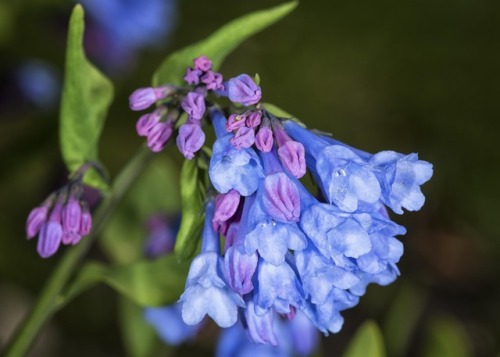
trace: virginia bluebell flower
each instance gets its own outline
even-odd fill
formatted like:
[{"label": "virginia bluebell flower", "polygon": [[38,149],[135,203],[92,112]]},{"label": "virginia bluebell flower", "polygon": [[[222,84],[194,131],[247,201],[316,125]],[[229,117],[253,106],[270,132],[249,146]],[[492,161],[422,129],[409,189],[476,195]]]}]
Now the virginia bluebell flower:
[{"label": "virginia bluebell flower", "polygon": [[150,258],[156,258],[170,253],[173,251],[177,234],[179,223],[167,218],[165,215],[159,214],[153,214],[148,220],[146,225],[148,234],[145,246],[145,255]]},{"label": "virginia bluebell flower", "polygon": [[144,309],[144,317],[147,322],[153,326],[162,340],[168,344],[173,345],[178,345],[189,340],[195,336],[201,327],[202,323],[194,325],[189,325],[184,322],[182,318],[182,306],[178,302],[177,304],[161,307],[152,307]]},{"label": "virginia bluebell flower", "polygon": [[[390,151],[383,151],[373,155],[344,144],[326,136],[318,135],[291,120],[274,116],[260,102],[262,95],[260,87],[247,75],[243,74],[222,83],[222,75],[211,71],[213,63],[203,55],[194,60],[194,67],[187,69],[185,79],[190,87],[178,89],[176,95],[162,103],[168,110],[139,119],[137,132],[149,138],[155,127],[165,122],[164,116],[172,115],[172,126],[178,120],[182,110],[188,114],[188,121],[180,126],[177,141],[179,149],[188,159],[192,159],[206,139],[201,127],[206,117],[216,135],[208,170],[211,186],[209,192],[215,191],[215,205],[209,194],[201,251],[193,260],[181,301],[183,320],[189,324],[199,323],[207,313],[221,327],[231,326],[239,320],[251,341],[278,346],[257,347],[241,343],[236,351],[236,341],[225,340],[228,333],[238,340],[241,332],[237,326],[223,333],[219,354],[231,356],[260,353],[275,355],[290,355],[292,343],[276,328],[287,323],[312,326],[325,334],[339,332],[343,323],[342,311],[356,305],[370,283],[385,285],[391,283],[400,274],[396,265],[403,253],[403,244],[395,237],[405,234],[405,228],[391,221],[386,206],[400,215],[405,210],[419,210],[425,201],[420,186],[432,177],[432,165],[418,159],[416,154],[405,155]],[[209,95],[227,96],[234,103],[244,105],[228,108],[224,113],[210,98],[210,104],[205,98],[209,91],[214,91]],[[321,194],[313,196],[299,180],[309,171]],[[314,332],[308,332],[308,342],[295,350],[305,355],[311,351],[317,342]],[[45,211],[35,212],[29,226],[35,231]],[[224,251],[220,251],[219,232],[224,238]]]},{"label": "virginia bluebell flower", "polygon": [[60,95],[61,87],[60,74],[51,65],[40,60],[31,60],[21,64],[16,70],[16,81],[19,88],[22,93],[30,102],[43,109],[50,109],[57,105],[58,99]]},{"label": "virginia bluebell flower", "polygon": [[182,107],[188,115],[190,119],[197,120],[201,120],[205,112],[206,107],[205,106],[205,100],[204,96],[196,92],[189,92],[186,96],[182,102]]},{"label": "virginia bluebell flower", "polygon": [[226,125],[226,131],[230,132],[233,131],[237,130],[242,127],[245,127],[246,123],[246,115],[242,114],[232,114],[228,117]]},{"label": "virginia bluebell flower", "polygon": [[226,133],[226,119],[220,111],[213,109],[209,112],[217,137],[213,147],[213,154],[210,162],[209,173],[211,181],[219,193],[226,193],[232,189],[238,191],[242,196],[246,196],[250,195],[256,191],[260,181],[264,176],[263,169],[260,163],[260,159],[252,148],[243,149],[239,150],[233,147],[230,142],[231,134]]},{"label": "virginia bluebell flower", "polygon": [[356,211],[359,203],[375,204],[380,199],[397,213],[402,213],[402,207],[411,210],[419,210],[425,201],[420,189],[420,185],[429,180],[432,175],[432,165],[427,162],[419,160],[416,154],[404,155],[389,151],[381,152],[372,156],[366,153],[361,153],[337,142],[332,144],[327,140],[317,136],[292,121],[286,121],[284,125],[288,133],[297,140],[305,143],[308,162],[308,166],[318,180],[325,197],[341,209],[350,212]]},{"label": "virginia bluebell flower", "polygon": [[176,92],[176,86],[167,85],[165,86],[153,88],[153,87],[140,88],[136,90],[130,95],[129,100],[129,105],[131,110],[138,111],[143,110],[148,108],[156,102],[160,100],[164,99]]},{"label": "virginia bluebell flower", "polygon": [[253,278],[255,272],[257,268],[258,256],[255,252],[248,254],[245,250],[244,243],[250,226],[249,219],[250,211],[255,201],[255,194],[244,199],[243,210],[240,219],[240,223],[232,223],[226,235],[226,249],[224,259],[224,266],[226,276],[232,289],[241,296],[249,293],[254,289]]},{"label": "virginia bluebell flower", "polygon": [[242,104],[246,106],[257,104],[261,99],[262,95],[261,88],[257,85],[255,83],[251,77],[245,74],[243,74],[231,79],[227,82],[226,87],[229,99],[233,102]]},{"label": "virginia bluebell flower", "polygon": [[244,313],[246,329],[250,340],[255,343],[268,344],[275,346],[279,345],[278,344],[273,326],[273,321],[275,317],[275,313],[273,310],[269,310],[263,314],[258,315],[255,310],[255,306],[253,300],[249,298],[246,301],[246,308]]},{"label": "virginia bluebell flower", "polygon": [[261,154],[267,176],[261,182],[256,197],[256,202],[252,208],[249,223],[251,227],[245,238],[245,248],[248,254],[258,251],[259,255],[266,261],[275,265],[283,264],[288,250],[302,250],[308,245],[305,236],[295,223],[299,221],[300,211],[300,196],[297,187],[282,170],[274,152]]},{"label": "virginia bluebell flower", "polygon": [[282,314],[286,314],[290,313],[292,308],[303,309],[305,301],[303,288],[301,283],[293,268],[293,257],[289,254],[289,260],[277,266],[262,260],[259,261],[257,272],[257,285],[254,292],[255,309],[257,314],[262,315],[272,308],[277,312]]},{"label": "virginia bluebell flower", "polygon": [[205,141],[205,135],[203,131],[199,122],[195,120],[191,120],[186,123],[181,125],[179,129],[178,135],[176,141],[178,149],[182,153],[185,158],[189,160],[193,159],[195,153],[200,150],[203,145]]},{"label": "virginia bluebell flower", "polygon": [[253,357],[257,356],[262,357],[290,357],[294,351],[286,332],[279,324],[274,324],[273,329],[278,331],[276,338],[280,343],[276,346],[265,344],[258,344],[250,341],[247,334],[244,329],[239,323],[229,328],[223,330],[218,342],[215,357]]},{"label": "virginia bluebell flower", "polygon": [[165,122],[158,122],[152,125],[147,134],[147,144],[150,149],[154,152],[158,152],[162,151],[168,141],[173,133],[173,129],[174,123],[172,120],[168,120]]},{"label": "virginia bluebell flower", "polygon": [[63,228],[61,222],[61,214],[63,206],[62,200],[60,198],[55,204],[52,209],[47,221],[43,223],[41,227],[40,232],[38,239],[37,250],[39,254],[42,258],[47,258],[56,253],[59,247],[62,240],[63,234]]},{"label": "virginia bluebell flower", "polygon": [[89,16],[89,21],[85,34],[85,46],[88,54],[100,64],[110,71],[124,70],[132,64],[137,53],[141,48],[155,47],[160,44],[165,44],[168,37],[176,25],[177,5],[177,0],[110,0],[102,1],[82,0],[81,2]]},{"label": "virginia bluebell flower", "polygon": [[187,278],[185,290],[179,301],[182,303],[182,317],[185,323],[191,325],[197,324],[202,320],[205,315],[209,315],[220,327],[229,327],[236,323],[238,315],[238,307],[244,307],[245,303],[241,297],[230,289],[225,278],[222,257],[220,256],[219,237],[212,227],[212,222],[214,211],[214,202],[208,202],[206,209],[206,215],[202,239],[202,252],[192,261]]}]

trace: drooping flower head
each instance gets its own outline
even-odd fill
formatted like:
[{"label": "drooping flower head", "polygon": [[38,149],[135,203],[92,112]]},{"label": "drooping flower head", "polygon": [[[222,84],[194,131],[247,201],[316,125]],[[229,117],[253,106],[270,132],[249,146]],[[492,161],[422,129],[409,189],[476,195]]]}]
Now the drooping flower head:
[{"label": "drooping flower head", "polygon": [[[137,130],[139,134],[148,137],[161,137],[155,128],[165,122],[170,112],[171,128],[177,128],[177,147],[187,159],[192,159],[205,143],[205,129],[212,127],[216,136],[207,170],[209,180],[206,201],[206,219],[202,236],[202,249],[192,262],[181,301],[183,322],[194,325],[208,315],[221,327],[234,326],[238,321],[252,342],[280,347],[276,349],[264,349],[258,353],[289,353],[290,349],[281,349],[284,338],[279,326],[297,324],[326,334],[339,332],[343,323],[342,311],[356,306],[369,284],[389,285],[399,274],[397,264],[403,253],[403,245],[397,237],[406,233],[405,228],[391,221],[387,207],[400,215],[405,210],[419,210],[425,201],[420,186],[432,177],[432,164],[418,159],[416,154],[404,155],[388,150],[372,155],[315,132],[292,120],[274,115],[261,102],[263,92],[251,77],[243,74],[222,82],[222,75],[213,71],[213,65],[209,58],[200,55],[186,72],[185,79],[187,86],[176,88],[174,95],[159,100],[160,107],[153,113],[139,119]],[[29,220],[30,234],[38,229],[39,223],[49,213],[41,207]],[[307,354],[318,341],[313,332],[307,332],[308,339],[297,352]],[[300,181],[309,172],[318,192],[310,193]],[[233,343],[225,341],[219,351],[236,355]],[[228,98],[232,103],[229,108],[220,108],[216,96]],[[219,234],[224,238],[224,248],[221,252]],[[202,155],[209,155],[210,149],[205,148]],[[237,326],[228,331],[238,331]]]},{"label": "drooping flower head", "polygon": [[90,233],[92,225],[92,219],[87,202],[82,198],[83,190],[82,178],[85,172],[91,166],[85,165],[74,174],[73,179],[65,186],[49,196],[40,206],[33,209],[28,216],[26,223],[26,230],[27,238],[31,239],[38,235],[37,251],[42,258],[47,258],[55,254],[59,248],[61,244],[68,245],[75,245],[79,243],[82,238]]}]

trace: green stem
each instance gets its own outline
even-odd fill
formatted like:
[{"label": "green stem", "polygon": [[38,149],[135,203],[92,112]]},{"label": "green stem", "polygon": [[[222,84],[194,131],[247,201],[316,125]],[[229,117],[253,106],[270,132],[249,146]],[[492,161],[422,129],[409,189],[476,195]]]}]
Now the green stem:
[{"label": "green stem", "polygon": [[146,147],[142,147],[121,171],[115,181],[111,192],[101,203],[94,216],[93,230],[90,236],[83,240],[76,246],[68,250],[57,266],[41,292],[37,301],[30,312],[25,318],[7,345],[4,351],[4,357],[18,357],[23,356],[27,353],[43,327],[63,304],[59,296],[61,292],[84,256],[90,248],[95,237],[99,235],[108,219],[116,206],[149,162],[153,155]]}]

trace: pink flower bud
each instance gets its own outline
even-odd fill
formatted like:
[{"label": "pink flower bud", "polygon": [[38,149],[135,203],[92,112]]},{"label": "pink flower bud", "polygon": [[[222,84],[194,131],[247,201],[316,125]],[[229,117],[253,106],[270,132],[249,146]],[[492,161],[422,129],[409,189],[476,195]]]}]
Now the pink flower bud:
[{"label": "pink flower bud", "polygon": [[238,129],[235,134],[230,140],[230,142],[235,148],[239,150],[244,148],[248,148],[252,146],[254,144],[255,140],[255,134],[254,129],[243,126]]},{"label": "pink flower bud", "polygon": [[245,126],[245,123],[246,119],[245,115],[239,114],[231,114],[228,119],[227,123],[226,124],[226,130],[227,132],[231,132]]}]

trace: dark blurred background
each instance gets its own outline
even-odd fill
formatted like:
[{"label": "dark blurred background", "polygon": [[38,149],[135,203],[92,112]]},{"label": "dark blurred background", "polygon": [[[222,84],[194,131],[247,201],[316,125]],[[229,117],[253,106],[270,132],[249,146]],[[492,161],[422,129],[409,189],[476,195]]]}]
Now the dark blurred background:
[{"label": "dark blurred background", "polygon": [[[369,2],[337,0],[329,1],[303,1],[290,16],[246,42],[224,62],[221,72],[228,77],[244,72],[259,73],[265,101],[275,103],[313,127],[333,133],[336,138],[371,153],[389,148],[403,153],[418,152],[421,159],[434,163],[434,178],[422,187],[427,200],[422,211],[392,218],[407,227],[408,233],[403,238],[406,250],[400,265],[402,276],[390,287],[371,286],[359,306],[344,313],[346,322],[342,331],[325,339],[320,352],[326,356],[339,356],[361,321],[371,317],[381,326],[390,356],[498,356],[500,349],[500,188],[500,151],[497,146],[499,130],[500,62],[498,18],[500,3],[493,1],[451,0],[404,2],[385,0]],[[66,173],[58,150],[58,93],[63,70],[67,23],[73,2],[69,0],[1,1],[0,8],[0,225],[0,346],[38,293],[61,255],[44,260],[38,257],[34,242],[25,240],[24,225],[28,212],[64,181]],[[137,87],[148,85],[152,74],[163,58],[174,50],[201,39],[226,22],[248,12],[281,3],[268,0],[197,0],[172,2],[166,7],[159,43],[125,49],[99,40],[100,18],[87,13],[87,30],[94,36],[86,43],[90,57],[111,77],[117,92],[102,137],[99,154],[113,177],[143,141],[134,133],[137,114],[128,109],[128,95]],[[116,295],[107,287],[98,287],[82,295],[54,318],[32,356],[125,356],[117,320]],[[209,355],[214,342],[202,334],[198,347],[184,346],[181,351]],[[103,256],[96,246],[90,254],[98,260]],[[180,155],[171,149],[169,153],[180,164]]]}]

